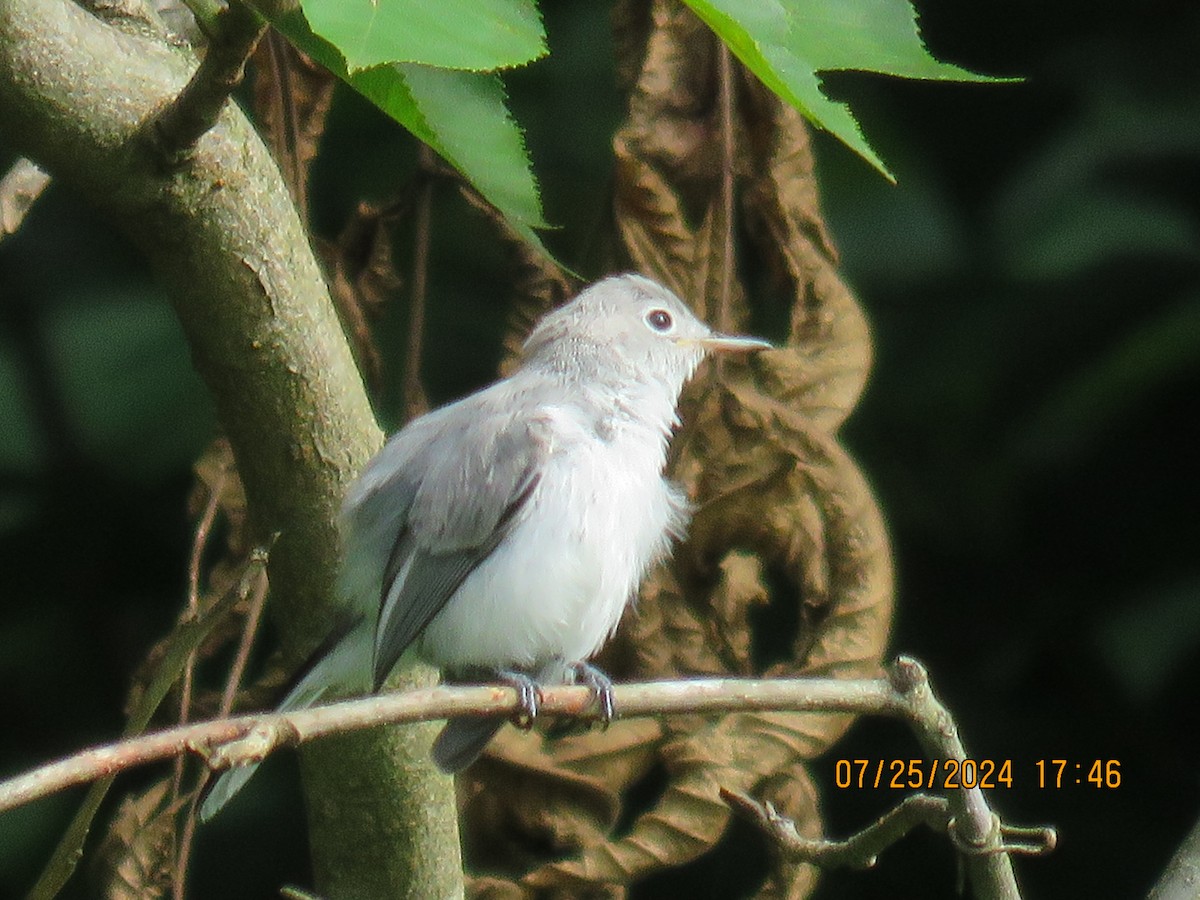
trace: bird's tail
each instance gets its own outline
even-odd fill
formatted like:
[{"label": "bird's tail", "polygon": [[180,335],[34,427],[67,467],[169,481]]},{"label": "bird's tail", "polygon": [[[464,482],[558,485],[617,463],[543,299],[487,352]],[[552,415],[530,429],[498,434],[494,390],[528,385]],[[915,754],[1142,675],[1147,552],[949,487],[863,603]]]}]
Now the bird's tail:
[{"label": "bird's tail", "polygon": [[[362,659],[369,659],[369,654],[364,656],[356,640],[359,621],[349,621],[336,628],[314,652],[297,673],[295,683],[276,709],[281,713],[311,707],[327,697],[342,696],[355,689],[364,690],[366,674]],[[207,785],[202,795],[198,816],[202,823],[210,820],[240,791],[256,772],[260,763],[256,761],[229,769]]]},{"label": "bird's tail", "polygon": [[458,773],[475,761],[492,738],[507,720],[502,717],[485,718],[473,717],[460,717],[449,720],[435,740],[431,753],[433,760],[442,771],[448,774]]}]

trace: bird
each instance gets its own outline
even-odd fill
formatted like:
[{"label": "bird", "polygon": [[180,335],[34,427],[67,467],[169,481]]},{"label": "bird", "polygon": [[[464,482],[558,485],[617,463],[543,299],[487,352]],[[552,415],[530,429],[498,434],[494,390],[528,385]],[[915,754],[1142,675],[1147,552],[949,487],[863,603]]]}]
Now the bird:
[{"label": "bird", "polygon": [[[437,667],[451,683],[497,680],[516,686],[526,722],[536,714],[539,684],[583,682],[594,690],[602,719],[613,716],[612,681],[587,661],[611,638],[645,574],[683,534],[691,511],[686,496],[665,474],[669,441],[678,424],[677,405],[683,387],[709,352],[753,352],[771,347],[765,340],[714,333],[669,289],[644,276],[628,273],[601,279],[540,319],[525,341],[520,365],[509,377],[410,421],[371,459],[345,496],[340,520],[344,546],[336,589],[353,623],[305,673],[280,705],[280,711],[311,706],[323,699],[377,691],[406,653]],[[432,746],[433,761],[446,773],[460,772],[480,755],[505,718],[450,718]],[[211,818],[250,777],[254,764],[226,771],[210,789],[201,806],[201,819]]]}]

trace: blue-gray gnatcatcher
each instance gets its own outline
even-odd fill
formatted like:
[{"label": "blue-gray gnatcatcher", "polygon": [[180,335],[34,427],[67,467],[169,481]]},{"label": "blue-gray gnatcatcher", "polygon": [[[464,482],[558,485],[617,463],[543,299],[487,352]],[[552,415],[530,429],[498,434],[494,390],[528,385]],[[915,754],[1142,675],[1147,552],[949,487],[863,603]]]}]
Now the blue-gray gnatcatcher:
[{"label": "blue-gray gnatcatcher", "polygon": [[[645,572],[684,528],[689,507],[680,490],[663,476],[680,391],[708,351],[753,351],[771,346],[757,339],[714,334],[667,288],[631,273],[598,282],[543,318],[529,335],[520,368],[507,379],[411,421],[371,460],[346,497],[343,509],[345,553],[338,589],[358,622],[298,683],[279,708],[300,709],[325,698],[376,690],[408,649],[454,680],[499,678],[518,684],[527,713],[533,714],[537,681],[582,680],[596,690],[603,712],[611,714],[611,683],[584,662],[610,638]],[[433,758],[444,771],[459,771],[476,758],[504,719],[461,718],[449,721],[434,744]],[[255,768],[249,765],[222,774],[201,807],[201,818],[211,818],[244,783]]]}]

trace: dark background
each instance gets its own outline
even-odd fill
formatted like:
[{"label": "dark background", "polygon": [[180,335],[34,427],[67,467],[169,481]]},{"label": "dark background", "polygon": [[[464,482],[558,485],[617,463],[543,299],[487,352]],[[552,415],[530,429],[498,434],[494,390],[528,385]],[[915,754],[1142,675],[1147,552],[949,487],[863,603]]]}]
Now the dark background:
[{"label": "dark background", "polygon": [[[891,527],[900,582],[894,649],[923,659],[975,757],[1012,761],[1014,788],[990,795],[1008,821],[1058,826],[1061,847],[1049,858],[1017,862],[1028,897],[1139,897],[1148,890],[1200,808],[1195,746],[1200,623],[1195,417],[1200,353],[1200,8],[1188,2],[926,2],[918,3],[928,44],[940,57],[988,74],[1025,76],[1025,83],[987,86],[914,83],[846,72],[825,78],[829,93],[854,102],[867,136],[900,179],[893,187],[829,138],[817,141],[825,207],[851,281],[875,326],[877,366],[845,437],[875,486]],[[0,255],[0,773],[5,776],[118,733],[127,679],[149,645],[169,629],[181,605],[191,525],[185,511],[191,463],[215,429],[213,413],[165,300],[129,247],[65,189],[55,186]],[[552,248],[590,277],[609,181],[609,138],[623,111],[613,85],[606,8],[599,4],[546,2],[551,58],[507,78],[544,189]],[[506,269],[491,230],[444,190],[435,210],[427,385],[438,402],[487,382],[495,368]],[[195,897],[270,896],[280,880],[307,881],[291,760],[269,765],[257,797],[201,833],[196,862]],[[352,97],[341,93],[314,178],[316,230],[331,236],[359,197],[388,197],[413,165],[409,140]],[[955,862],[943,839],[917,833],[884,855],[877,870],[828,875],[818,898],[955,897]],[[846,835],[883,811],[895,795],[834,787],[836,758],[910,758],[915,742],[896,724],[864,720],[815,770],[822,783],[829,834]],[[0,897],[26,891],[79,801],[72,791],[0,817]],[[729,841],[751,849],[742,868],[699,863],[687,871],[690,897],[737,897],[765,860],[746,828]],[[1036,788],[1036,760],[1120,761],[1121,786]],[[406,315],[401,299],[379,325],[385,345],[400,347]],[[393,425],[401,356],[391,355],[381,414]],[[652,883],[636,896],[677,896]],[[86,879],[77,877],[67,894],[84,897]],[[411,233],[396,238],[406,266]]]}]

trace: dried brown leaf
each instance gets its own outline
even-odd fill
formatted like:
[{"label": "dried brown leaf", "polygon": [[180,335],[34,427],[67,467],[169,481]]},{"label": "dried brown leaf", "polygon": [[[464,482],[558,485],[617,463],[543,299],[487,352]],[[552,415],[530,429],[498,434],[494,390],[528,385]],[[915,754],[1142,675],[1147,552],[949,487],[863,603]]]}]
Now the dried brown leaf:
[{"label": "dried brown leaf", "polygon": [[[601,780],[546,766],[511,765],[503,756],[489,755],[458,785],[464,823],[463,839],[474,851],[476,863],[490,870],[517,874],[540,862],[540,854],[568,855],[604,839],[614,825],[620,807],[618,795]],[[531,847],[537,847],[537,854],[531,855]]]},{"label": "dried brown leaf", "polygon": [[707,607],[711,612],[708,627],[709,642],[725,662],[727,673],[750,674],[753,670],[751,655],[751,631],[746,620],[747,612],[770,603],[768,590],[764,580],[763,560],[751,552],[735,550],[727,554],[719,564],[719,574],[708,599]]},{"label": "dried brown leaf", "polygon": [[193,518],[198,517],[214,492],[218,493],[219,508],[226,525],[225,545],[226,555],[237,559],[240,563],[250,551],[253,542],[249,532],[247,498],[237,470],[232,448],[226,438],[218,437],[206,448],[193,466],[196,482],[188,499],[188,514]]},{"label": "dried brown leaf", "polygon": [[377,205],[365,202],[359,203],[334,242],[321,242],[320,249],[327,269],[331,292],[360,371],[371,390],[376,393],[382,388],[383,372],[382,358],[370,327],[370,320],[379,316],[384,306],[404,284],[394,262],[392,228],[402,209],[402,204]]},{"label": "dried brown leaf", "polygon": [[652,747],[663,738],[665,731],[660,721],[642,719],[612,722],[607,728],[588,730],[550,737],[541,730],[523,731],[504,729],[488,751],[495,758],[512,766],[538,771],[549,776],[566,772],[571,779],[587,779],[596,786],[604,786],[615,798],[623,788],[643,776],[657,759]]},{"label": "dried brown leaf", "polygon": [[526,252],[517,251],[520,265],[514,285],[514,299],[511,304],[503,342],[503,354],[499,369],[501,377],[509,376],[519,363],[524,342],[535,324],[545,313],[563,303],[575,293],[574,282],[555,264],[522,242]]},{"label": "dried brown leaf", "polygon": [[499,877],[482,876],[469,879],[467,883],[466,896],[474,900],[520,900],[529,896],[529,892],[516,883]]},{"label": "dried brown leaf", "polygon": [[634,267],[658,279],[682,297],[696,301],[695,267],[698,256],[695,232],[688,209],[699,185],[711,180],[721,168],[712,140],[715,128],[711,100],[713,38],[690,12],[677,3],[655,0],[650,7],[651,31],[646,39],[641,68],[629,98],[629,116],[613,139],[617,171],[614,207],[616,227]]},{"label": "dried brown leaf", "polygon": [[650,811],[639,817],[632,832],[624,838],[586,847],[574,857],[547,864],[525,876],[521,883],[537,890],[581,891],[583,886],[618,886],[630,883],[650,872],[691,861],[709,849],[718,841],[729,821],[730,811],[716,795],[716,785],[704,778],[683,777],[673,778],[667,792]]},{"label": "dried brown leaf", "polygon": [[791,298],[790,355],[773,354],[761,376],[772,397],[805,413],[814,423],[828,431],[835,431],[858,401],[871,364],[872,346],[865,316],[837,272],[837,254],[822,217],[807,126],[799,113],[755,82],[748,82],[744,96],[753,101],[747,104],[747,135],[755,148],[753,176],[747,181],[744,197],[747,223],[763,258],[775,268],[777,282]]},{"label": "dried brown leaf", "polygon": [[[661,723],[647,719],[614,722],[608,729],[550,739],[540,730],[521,732],[514,729],[502,729],[484,759],[459,779],[460,818],[464,825],[464,842],[475,866],[497,873],[505,870],[515,876],[542,863],[548,851],[552,857],[566,856],[603,843],[614,828],[621,806],[621,794],[648,773],[658,759],[654,749],[665,735]],[[531,857],[530,847],[540,848]]]},{"label": "dried brown leaf", "polygon": [[[775,672],[861,678],[874,675],[886,644],[891,613],[892,586],[890,549],[881,516],[863,476],[836,439],[793,410],[767,397],[758,385],[734,377],[697,411],[701,414],[685,456],[695,453],[706,462],[703,469],[685,458],[679,470],[693,472],[695,490],[701,504],[692,522],[689,542],[677,555],[677,564],[693,582],[711,580],[712,565],[734,547],[751,548],[793,580],[803,605],[794,663]],[[737,454],[724,476],[713,448],[724,447]],[[753,434],[755,447],[741,449]]]},{"label": "dried brown leaf", "polygon": [[730,332],[742,329],[749,315],[745,290],[736,275],[732,253],[733,210],[717,197],[707,207],[704,219],[694,238],[695,261],[691,289],[686,295],[697,308],[697,312],[719,330]]},{"label": "dried brown leaf", "polygon": [[0,241],[17,231],[35,202],[50,183],[51,177],[30,160],[20,157],[13,164],[9,170],[0,181]]},{"label": "dried brown leaf", "polygon": [[126,797],[119,806],[108,832],[97,850],[93,873],[102,895],[109,900],[146,900],[165,896],[170,892],[177,816],[188,801],[181,798],[172,802],[170,798],[171,779],[165,779],[156,783],[143,793]]},{"label": "dried brown leaf", "polygon": [[676,0],[652,0],[650,11],[651,27],[640,71],[629,98],[629,116],[616,134],[626,137],[631,151],[654,167],[684,195],[694,195],[703,202],[710,195],[713,180],[723,171],[715,95],[717,41],[700,20]]},{"label": "dried brown leaf", "polygon": [[618,0],[613,5],[611,15],[611,30],[613,39],[614,65],[617,88],[622,91],[629,91],[634,85],[643,66],[647,40],[650,32],[650,5],[642,0]]},{"label": "dried brown leaf", "polygon": [[390,229],[394,217],[389,209],[362,202],[344,224],[335,241],[321,246],[322,255],[330,268],[341,300],[347,301],[359,310],[356,318],[364,321],[379,315],[393,293],[404,284],[394,265]]},{"label": "dried brown leaf", "polygon": [[254,68],[253,107],[267,143],[278,164],[303,219],[308,219],[308,185],[310,165],[317,153],[337,81],[330,73],[294,47],[276,31],[270,30],[251,57]]},{"label": "dried brown leaf", "polygon": [[619,133],[614,142],[617,170],[617,185],[614,203],[616,226],[635,268],[652,276],[681,296],[689,296],[691,280],[693,235],[685,219],[682,203],[663,176],[632,151]]}]

